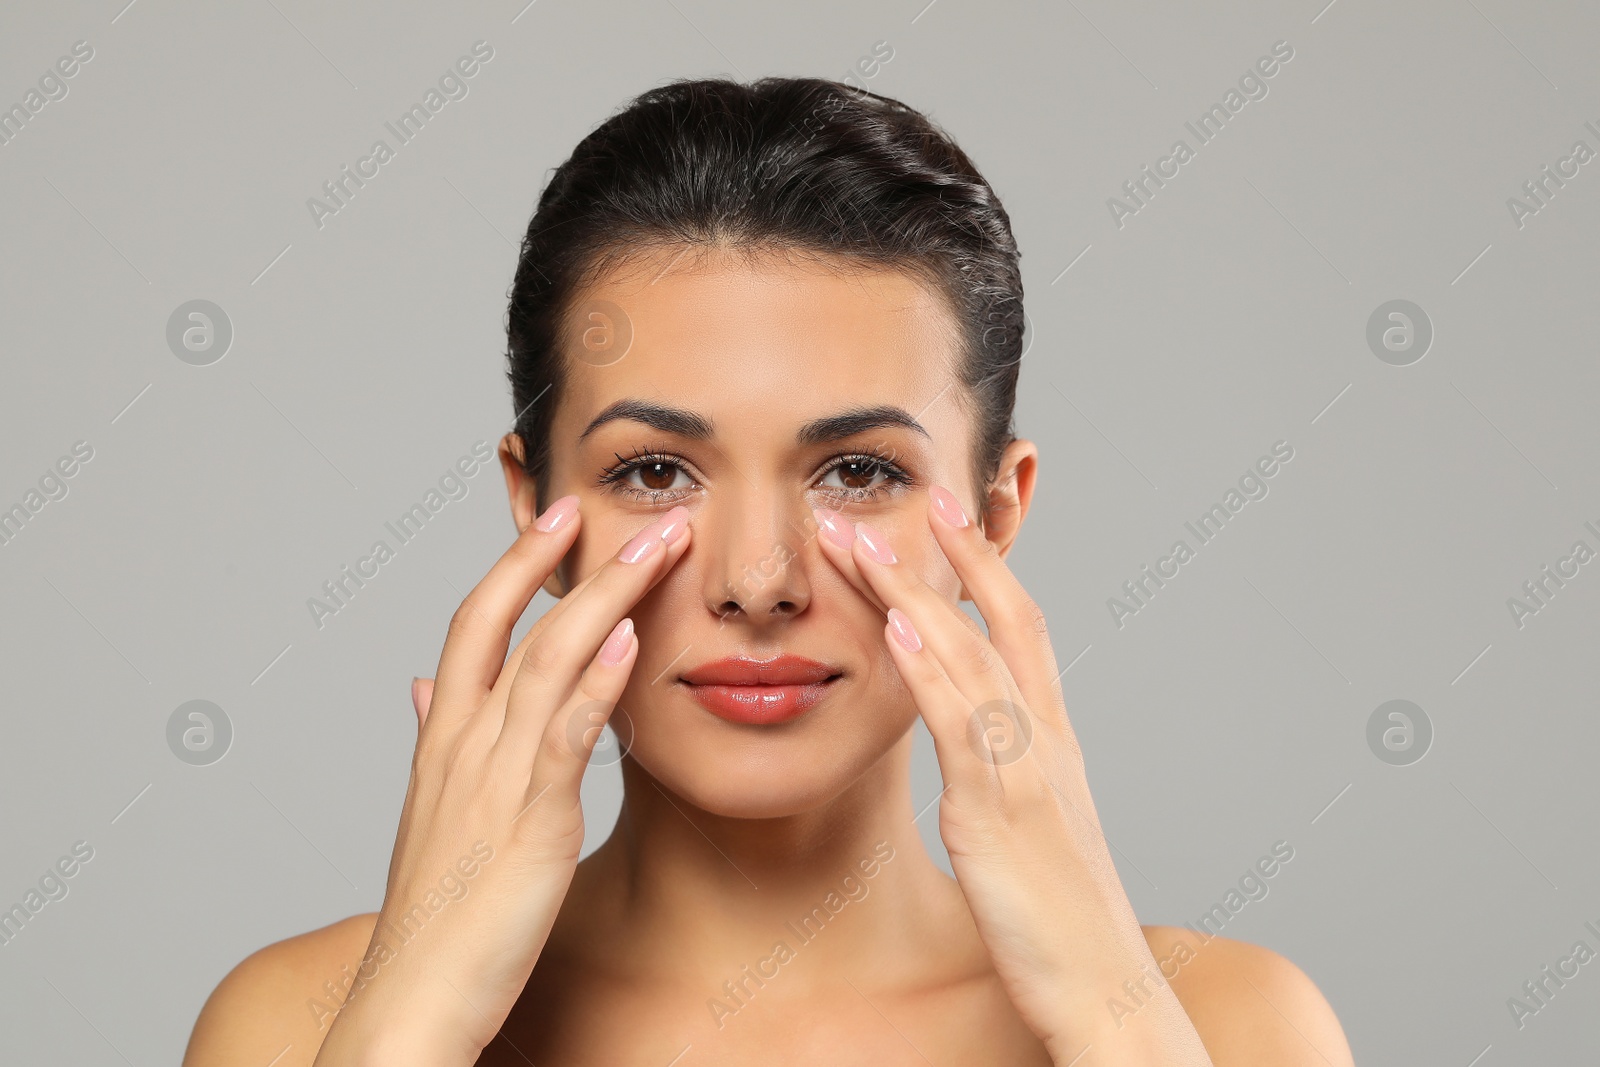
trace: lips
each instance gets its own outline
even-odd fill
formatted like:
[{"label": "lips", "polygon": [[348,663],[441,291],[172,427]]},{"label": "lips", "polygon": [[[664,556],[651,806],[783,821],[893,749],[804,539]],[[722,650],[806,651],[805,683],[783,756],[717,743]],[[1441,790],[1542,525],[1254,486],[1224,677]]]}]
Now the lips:
[{"label": "lips", "polygon": [[679,675],[692,697],[709,711],[729,721],[742,724],[769,725],[792,720],[811,708],[826,696],[841,675],[834,667],[800,656],[786,654],[767,660],[756,660],[744,657],[730,657],[699,665]]},{"label": "lips", "polygon": [[692,685],[722,685],[735,686],[809,684],[825,681],[840,672],[826,665],[804,657],[786,654],[767,660],[756,660],[743,657],[729,657],[703,664],[682,673],[681,678]]}]

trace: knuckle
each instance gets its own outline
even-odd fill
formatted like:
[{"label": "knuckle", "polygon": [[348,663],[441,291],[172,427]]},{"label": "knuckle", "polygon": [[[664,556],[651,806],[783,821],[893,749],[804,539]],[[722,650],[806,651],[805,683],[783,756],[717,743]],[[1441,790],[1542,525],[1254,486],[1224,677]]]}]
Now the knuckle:
[{"label": "knuckle", "polygon": [[440,750],[444,744],[437,728],[431,730],[425,724],[418,737],[413,756],[412,767],[412,776],[414,780],[422,774],[432,773],[441,760]]},{"label": "knuckle", "polygon": [[579,754],[574,748],[574,739],[570,736],[573,724],[571,718],[574,713],[564,708],[551,718],[541,736],[539,755],[535,758],[548,767],[560,767],[577,758]]},{"label": "knuckle", "polygon": [[1061,785],[1084,781],[1086,771],[1082,749],[1075,737],[1068,736],[1054,739],[1041,753],[1042,767],[1058,798],[1067,803],[1068,798]]},{"label": "knuckle", "polygon": [[508,570],[515,573],[530,572],[531,576],[543,575],[554,564],[551,559],[552,547],[552,535],[544,532],[536,532],[531,526],[509,546],[502,559]]},{"label": "knuckle", "polygon": [[470,640],[479,632],[483,621],[479,611],[470,599],[464,599],[450,618],[447,631],[447,640]]},{"label": "knuckle", "polygon": [[433,777],[440,776],[459,759],[460,750],[469,731],[466,724],[452,728],[442,715],[436,718],[431,714],[419,734],[413,758],[413,769],[417,775]]},{"label": "knuckle", "polygon": [[519,668],[519,673],[525,677],[531,677],[543,681],[551,681],[555,676],[557,670],[565,658],[563,649],[547,635],[542,636],[530,644],[524,653]]},{"label": "knuckle", "polygon": [[513,829],[525,851],[524,861],[536,867],[546,864],[563,864],[576,858],[581,851],[584,835],[584,824],[581,805],[559,796],[557,787],[547,785],[543,792],[537,791],[527,804],[525,812],[518,817]]},{"label": "knuckle", "polygon": [[986,640],[976,640],[968,644],[966,655],[967,664],[976,674],[989,674],[995,670],[998,660],[995,652]]},{"label": "knuckle", "polygon": [[474,777],[464,765],[466,761],[460,743],[454,740],[449,743],[439,745],[426,761],[416,767],[413,776],[419,795],[426,796],[435,805],[460,794],[463,784]]},{"label": "knuckle", "polygon": [[1038,637],[1049,637],[1048,622],[1045,613],[1041,606],[1030,597],[1025,596],[1019,608],[1019,615],[1026,625],[1029,632]]},{"label": "knuckle", "polygon": [[613,685],[606,677],[597,677],[595,671],[585,670],[581,676],[576,687],[575,696],[585,708],[604,704],[608,706],[615,702],[616,696]]}]

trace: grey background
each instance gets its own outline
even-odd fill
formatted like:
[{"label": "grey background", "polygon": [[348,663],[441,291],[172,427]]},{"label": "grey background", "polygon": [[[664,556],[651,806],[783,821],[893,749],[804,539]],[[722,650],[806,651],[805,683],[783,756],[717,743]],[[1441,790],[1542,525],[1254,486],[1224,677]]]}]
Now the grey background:
[{"label": "grey background", "polygon": [[[1504,0],[1005,4],[964,0],[752,6],[699,0],[428,4],[116,1],[6,6],[0,17],[0,103],[10,106],[80,38],[96,55],[0,154],[1,508],[10,508],[80,439],[95,456],[0,554],[0,669],[5,680],[0,905],[10,907],[79,839],[95,856],[0,954],[0,1058],[7,1062],[176,1063],[204,996],[250,950],[379,904],[414,733],[408,679],[433,672],[449,612],[512,536],[498,469],[486,470],[320,631],[304,604],[480,440],[492,443],[510,422],[501,322],[518,239],[545,177],[584,133],[635,92],[679,75],[844,74],[880,40],[895,52],[868,85],[928,111],[970,152],[1006,202],[1022,248],[1032,335],[1016,422],[1042,449],[1045,475],[1013,563],[1048,614],[1105,829],[1143,922],[1197,920],[1279,839],[1296,855],[1224,931],[1289,955],[1327,992],[1363,1065],[1568,1063],[1600,1053],[1600,963],[1589,965],[1519,1031],[1505,1002],[1600,922],[1595,713],[1600,563],[1591,563],[1520,629],[1505,602],[1599,523],[1595,274],[1600,162],[1591,163],[1520,229],[1505,202],[1600,122],[1600,16],[1590,4],[1516,5]],[[317,229],[304,202],[350,163],[480,38],[495,57],[346,209]],[[1105,604],[1280,439],[1296,450],[1269,486],[1121,629]],[[1106,203],[1280,39],[1295,55],[1212,143],[1119,229]],[[1393,298],[1420,304],[1436,332],[1427,357],[1405,368],[1382,363],[1365,344],[1368,315]],[[193,699],[214,700],[232,720],[232,750],[208,767],[181,762],[166,746],[168,716]],[[220,363],[192,367],[167,348],[168,315],[194,298],[225,308],[235,339]],[[1423,707],[1436,734],[1424,760],[1393,767],[1367,748],[1368,716],[1398,697]],[[617,771],[602,767],[585,786],[596,844],[617,811]],[[918,752],[917,806],[939,791],[930,745]]]}]

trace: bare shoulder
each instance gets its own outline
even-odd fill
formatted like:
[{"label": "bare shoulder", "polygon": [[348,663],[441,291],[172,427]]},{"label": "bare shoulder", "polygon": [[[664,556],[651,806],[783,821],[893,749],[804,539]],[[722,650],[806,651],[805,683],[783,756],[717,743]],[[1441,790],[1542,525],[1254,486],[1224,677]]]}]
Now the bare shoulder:
[{"label": "bare shoulder", "polygon": [[1182,927],[1144,926],[1145,937],[1162,974],[1194,1024],[1216,1067],[1254,1067],[1260,1063],[1281,1067],[1353,1067],[1352,1054],[1339,1021],[1324,995],[1304,972],[1290,960],[1266,948],[1216,935],[1203,941],[1201,935]]},{"label": "bare shoulder", "polygon": [[377,916],[368,912],[269,945],[249,955],[225,976],[206,1002],[193,1029],[182,1067],[218,1067],[252,1063],[286,1067],[311,1067],[349,979],[367,949]]}]

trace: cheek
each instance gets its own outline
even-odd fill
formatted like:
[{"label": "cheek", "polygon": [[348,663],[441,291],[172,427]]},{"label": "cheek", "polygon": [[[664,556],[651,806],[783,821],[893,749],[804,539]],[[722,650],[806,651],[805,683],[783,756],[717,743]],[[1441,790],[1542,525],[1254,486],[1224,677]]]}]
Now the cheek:
[{"label": "cheek", "polygon": [[877,656],[874,672],[882,706],[893,708],[909,708],[914,715],[914,701],[910,690],[899,671],[884,635],[881,631],[875,636],[874,648]]},{"label": "cheek", "polygon": [[672,665],[685,666],[686,652],[698,645],[703,651],[724,646],[735,635],[732,628],[719,632],[719,620],[701,603],[699,583],[680,561],[680,565],[660,578],[653,587],[623,613],[634,620],[639,649],[629,686],[642,679],[647,691]]},{"label": "cheek", "polygon": [[923,583],[940,593],[953,604],[957,601],[961,585],[958,575],[926,521],[919,523],[907,523],[905,528],[886,531],[891,538],[896,552]]},{"label": "cheek", "polygon": [[632,536],[634,532],[600,519],[590,520],[586,515],[586,522],[560,565],[560,572],[568,589],[593,573],[617,553]]}]

